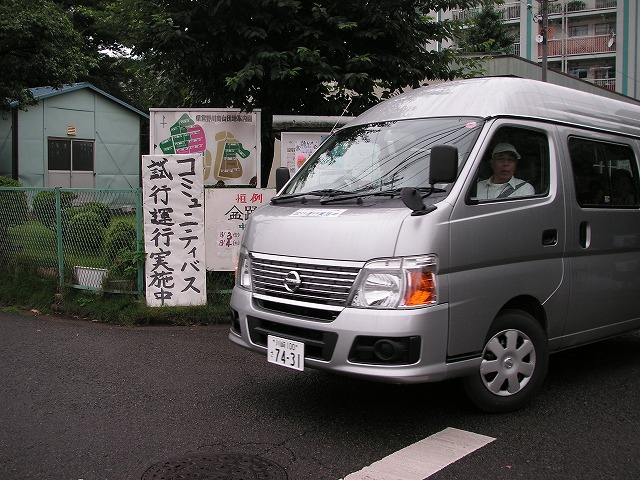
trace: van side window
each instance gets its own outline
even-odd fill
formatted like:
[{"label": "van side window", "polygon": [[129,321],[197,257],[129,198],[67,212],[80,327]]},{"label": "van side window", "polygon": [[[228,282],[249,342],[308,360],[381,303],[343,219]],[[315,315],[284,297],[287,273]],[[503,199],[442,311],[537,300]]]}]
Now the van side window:
[{"label": "van side window", "polygon": [[617,144],[572,137],[569,141],[569,149],[574,179],[576,199],[579,205],[584,208],[625,207],[637,208],[639,204],[638,174],[636,160],[632,149],[628,145]]},{"label": "van side window", "polygon": [[470,197],[481,202],[489,200],[502,200],[525,197],[547,195],[549,188],[549,143],[546,135],[539,131],[510,126],[500,128],[491,140],[485,153],[477,174],[477,182],[470,193]]}]

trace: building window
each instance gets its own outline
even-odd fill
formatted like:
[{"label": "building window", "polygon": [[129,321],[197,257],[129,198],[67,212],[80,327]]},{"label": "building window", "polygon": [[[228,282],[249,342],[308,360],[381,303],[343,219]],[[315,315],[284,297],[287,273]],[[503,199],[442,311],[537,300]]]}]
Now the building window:
[{"label": "building window", "polygon": [[94,142],[86,140],[56,139],[48,139],[48,166],[49,170],[73,171],[80,171],[93,172],[94,162]]},{"label": "building window", "polygon": [[579,26],[575,26],[569,27],[569,36],[572,37],[577,37],[588,36],[589,32],[589,28],[588,25],[577,25]]},{"label": "building window", "polygon": [[600,23],[595,25],[595,35],[610,35],[614,33],[615,31],[615,23]]}]

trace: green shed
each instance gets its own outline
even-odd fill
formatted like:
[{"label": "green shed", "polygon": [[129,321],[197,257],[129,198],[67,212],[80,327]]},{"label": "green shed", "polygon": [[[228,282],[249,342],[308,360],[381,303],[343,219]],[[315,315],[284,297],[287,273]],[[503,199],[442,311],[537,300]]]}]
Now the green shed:
[{"label": "green shed", "polygon": [[148,151],[148,138],[143,138],[141,132],[148,132],[149,115],[117,99],[88,82],[66,85],[59,89],[48,87],[32,88],[31,92],[39,102],[25,110],[14,109],[11,113],[0,115],[0,175],[19,180],[25,187],[44,187],[122,189],[134,188],[140,186],[140,171],[141,155]]}]

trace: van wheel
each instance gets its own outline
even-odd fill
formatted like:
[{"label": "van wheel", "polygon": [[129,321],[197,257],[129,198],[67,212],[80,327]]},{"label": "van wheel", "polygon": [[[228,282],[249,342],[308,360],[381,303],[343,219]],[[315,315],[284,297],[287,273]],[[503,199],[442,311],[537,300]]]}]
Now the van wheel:
[{"label": "van wheel", "polygon": [[491,413],[499,413],[517,410],[531,400],[542,384],[546,375],[548,364],[548,348],[546,336],[539,323],[530,314],[517,310],[505,310],[497,316],[488,334],[483,351],[479,372],[463,379],[464,388],[469,398],[478,408]]}]

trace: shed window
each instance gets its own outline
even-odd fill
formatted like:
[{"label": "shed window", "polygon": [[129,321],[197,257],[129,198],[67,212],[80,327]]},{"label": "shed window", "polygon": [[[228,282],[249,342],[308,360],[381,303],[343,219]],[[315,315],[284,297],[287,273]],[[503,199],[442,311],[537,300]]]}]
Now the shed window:
[{"label": "shed window", "polygon": [[93,171],[94,163],[94,142],[86,140],[56,139],[48,139],[48,166],[49,170],[76,171]]}]

